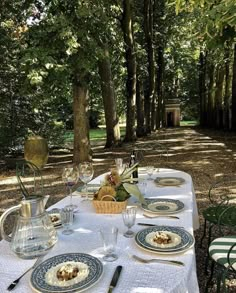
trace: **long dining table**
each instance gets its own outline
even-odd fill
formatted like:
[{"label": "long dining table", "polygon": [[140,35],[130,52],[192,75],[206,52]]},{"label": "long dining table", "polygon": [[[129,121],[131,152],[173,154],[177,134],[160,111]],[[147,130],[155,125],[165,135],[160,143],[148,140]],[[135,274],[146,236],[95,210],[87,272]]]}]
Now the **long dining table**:
[{"label": "long dining table", "polygon": [[[101,278],[92,286],[85,291],[91,293],[103,293],[108,292],[109,285],[115,269],[120,264],[123,268],[119,281],[113,292],[122,293],[166,293],[170,292],[181,293],[188,292],[195,293],[199,292],[196,268],[195,249],[194,245],[184,252],[168,255],[159,255],[158,253],[146,250],[137,245],[134,238],[127,238],[122,235],[128,228],[124,226],[121,214],[97,214],[90,200],[85,201],[78,190],[73,193],[73,203],[78,204],[78,209],[74,215],[74,221],[73,225],[74,233],[70,235],[65,235],[61,233],[63,228],[58,228],[58,240],[56,244],[44,257],[45,260],[54,256],[67,253],[85,253],[94,256],[102,261],[103,265],[103,273]],[[198,213],[195,194],[192,179],[190,175],[182,171],[171,169],[159,169],[152,175],[152,179],[163,177],[176,177],[185,179],[182,185],[176,186],[158,186],[154,180],[147,180],[148,176],[144,168],[139,170],[139,180],[146,180],[147,183],[146,198],[156,198],[175,199],[184,203],[184,209],[174,215],[179,217],[176,219],[166,217],[148,218],[143,216],[144,211],[133,196],[129,200],[128,205],[137,205],[137,210],[136,223],[131,229],[137,233],[146,227],[137,225],[138,222],[146,223],[164,226],[179,227],[183,228],[194,235],[194,230],[199,229],[199,224]],[[9,284],[26,270],[34,264],[35,260],[24,260],[19,258],[10,250],[9,243],[4,240],[0,241],[0,293],[7,292],[7,288]],[[118,258],[115,262],[106,262],[102,260],[104,254],[102,241],[99,232],[102,226],[117,226],[119,230],[116,251]],[[144,258],[159,258],[180,261],[185,264],[181,267],[160,263],[141,263],[130,257],[134,254]],[[30,272],[21,279],[14,291],[17,293],[35,292],[30,284]],[[70,198],[66,197],[49,208],[62,208],[70,203]],[[91,181],[90,184],[99,184],[104,177],[104,173]]]}]

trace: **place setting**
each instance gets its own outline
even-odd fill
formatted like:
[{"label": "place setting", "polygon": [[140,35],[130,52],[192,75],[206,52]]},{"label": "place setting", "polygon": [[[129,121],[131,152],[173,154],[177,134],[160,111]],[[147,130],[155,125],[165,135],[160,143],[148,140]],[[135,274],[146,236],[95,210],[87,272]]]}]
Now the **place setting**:
[{"label": "place setting", "polygon": [[84,253],[67,253],[65,254],[57,255],[48,259],[44,261],[36,267],[33,271],[31,275],[30,282],[31,287],[38,292],[44,293],[63,292],[80,292],[85,290],[95,285],[101,278],[103,274],[103,265],[101,261],[97,258],[91,255]]},{"label": "place setting", "polygon": [[156,226],[149,227],[139,231],[135,236],[135,242],[138,247],[149,252],[167,255],[172,254],[182,253],[189,249],[193,246],[195,242],[194,238],[188,231],[181,227],[167,226],[156,225]]},{"label": "place setting", "polygon": [[179,187],[185,183],[185,179],[184,179],[180,177],[156,177],[154,180],[154,181],[156,185],[156,186],[161,187]]}]

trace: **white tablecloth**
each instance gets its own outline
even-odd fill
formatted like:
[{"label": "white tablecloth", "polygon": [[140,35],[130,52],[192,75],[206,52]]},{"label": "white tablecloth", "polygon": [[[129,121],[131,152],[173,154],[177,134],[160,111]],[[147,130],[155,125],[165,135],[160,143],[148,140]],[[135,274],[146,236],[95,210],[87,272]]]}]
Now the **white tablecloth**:
[{"label": "white tablecloth", "polygon": [[[185,263],[185,267],[179,267],[154,263],[150,264],[145,264],[139,263],[133,260],[130,255],[135,254],[144,257],[160,257],[159,255],[143,250],[135,244],[134,238],[127,239],[122,235],[127,229],[123,223],[121,214],[115,215],[108,215],[96,214],[90,201],[81,201],[80,196],[74,195],[73,200],[79,207],[79,211],[75,213],[74,228],[75,232],[68,236],[61,234],[62,229],[58,229],[58,241],[51,251],[44,257],[46,259],[55,255],[71,252],[79,252],[88,253],[102,260],[103,252],[101,239],[99,233],[100,226],[113,225],[119,228],[117,251],[119,258],[115,262],[107,263],[103,261],[104,267],[104,273],[101,280],[93,287],[85,291],[91,293],[103,293],[107,292],[113,273],[117,265],[122,265],[123,269],[117,287],[112,291],[119,293],[149,293],[188,292],[195,293],[199,292],[196,271],[195,254],[194,247],[184,253],[168,256],[162,254],[160,258],[180,260]],[[178,213],[179,220],[166,218],[148,219],[143,217],[143,211],[139,208],[136,222],[154,223],[160,225],[180,226],[185,228],[191,233],[199,227],[198,216],[195,196],[191,177],[186,173],[174,170],[166,169],[161,169],[159,173],[154,173],[153,178],[158,177],[174,176],[180,177],[185,179],[185,183],[179,187],[162,187],[158,188],[153,181],[148,181],[147,193],[146,197],[162,197],[182,200],[185,204],[185,208],[182,212]],[[10,282],[16,278],[35,262],[32,260],[23,260],[14,255],[9,248],[9,243],[4,240],[0,242],[0,292],[8,292],[6,289]],[[14,292],[19,293],[33,292],[30,286],[30,272],[19,283]],[[52,207],[56,207],[60,208],[69,203],[69,198],[67,197]],[[132,229],[136,232],[144,228],[136,224]],[[99,176],[90,183],[99,183],[103,176]],[[140,178],[147,178],[147,176],[140,174]]]}]

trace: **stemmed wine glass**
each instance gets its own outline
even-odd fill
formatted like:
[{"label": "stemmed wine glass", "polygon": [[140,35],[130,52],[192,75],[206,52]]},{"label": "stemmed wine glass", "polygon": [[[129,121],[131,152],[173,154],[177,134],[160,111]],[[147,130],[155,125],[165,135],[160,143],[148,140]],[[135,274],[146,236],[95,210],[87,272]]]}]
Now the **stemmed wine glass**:
[{"label": "stemmed wine glass", "polygon": [[72,201],[72,187],[78,182],[79,176],[79,172],[78,167],[74,166],[75,167],[65,167],[62,174],[62,178],[66,186],[69,190],[70,194],[70,203],[69,207],[73,208],[71,209],[76,209],[77,207],[77,205],[73,204]]},{"label": "stemmed wine glass", "polygon": [[136,217],[136,207],[129,207],[131,208],[126,208],[122,213],[123,220],[126,227],[127,225],[128,229],[123,235],[128,238],[130,238],[134,236],[134,232],[130,229],[135,223]]},{"label": "stemmed wine glass", "polygon": [[85,192],[86,196],[85,200],[88,200],[88,190],[87,186],[88,182],[90,182],[93,177],[94,172],[92,163],[90,162],[83,162],[79,164],[79,177],[81,181],[85,184]]},{"label": "stemmed wine glass", "polygon": [[154,166],[147,166],[146,169],[147,173],[149,177],[148,180],[152,180],[152,176],[154,172],[155,169]]}]

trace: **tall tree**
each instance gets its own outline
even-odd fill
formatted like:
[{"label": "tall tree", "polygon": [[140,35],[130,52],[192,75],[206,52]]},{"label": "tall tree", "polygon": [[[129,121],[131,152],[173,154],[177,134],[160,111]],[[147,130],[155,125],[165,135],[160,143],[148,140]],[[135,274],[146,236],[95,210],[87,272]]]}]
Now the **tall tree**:
[{"label": "tall tree", "polygon": [[144,3],[144,28],[146,43],[146,48],[148,59],[148,93],[145,98],[147,132],[150,133],[151,131],[156,129],[156,112],[157,110],[155,88],[155,56],[153,40],[153,11],[154,1],[152,0],[145,0]]},{"label": "tall tree", "polygon": [[101,80],[101,85],[104,107],[105,114],[106,130],[106,143],[105,147],[109,148],[110,147],[118,145],[120,142],[120,136],[119,119],[117,114],[116,103],[115,93],[113,80],[112,76],[110,60],[109,53],[107,45],[103,45],[103,54],[100,58],[98,63],[99,65],[99,73]]},{"label": "tall tree", "polygon": [[124,140],[126,142],[131,142],[136,140],[135,122],[136,104],[136,58],[134,38],[133,27],[133,0],[123,0],[122,30],[124,38],[125,48],[125,56],[127,72],[126,90],[127,104],[126,127],[126,132]]},{"label": "tall tree", "polygon": [[234,53],[233,70],[232,87],[232,114],[233,112],[232,119],[232,129],[235,130],[236,130],[236,43],[234,46]]}]

